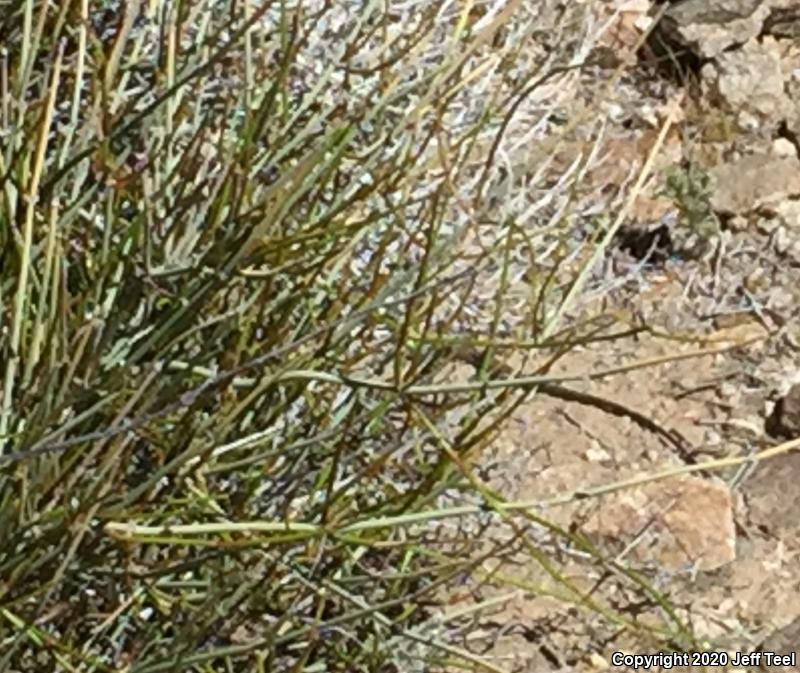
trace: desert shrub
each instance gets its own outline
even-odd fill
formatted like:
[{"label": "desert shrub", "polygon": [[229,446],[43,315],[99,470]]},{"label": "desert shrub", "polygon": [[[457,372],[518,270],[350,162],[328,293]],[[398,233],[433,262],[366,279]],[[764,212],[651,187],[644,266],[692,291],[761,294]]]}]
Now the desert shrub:
[{"label": "desert shrub", "polygon": [[[13,2],[1,18],[3,87],[0,126],[0,222],[3,384],[0,417],[0,670],[136,671],[197,670],[423,670],[438,658],[467,657],[434,629],[441,591],[497,550],[475,547],[496,501],[470,475],[466,464],[486,446],[504,417],[534,386],[450,386],[465,349],[478,344],[489,362],[495,340],[516,335],[563,352],[552,317],[571,286],[545,283],[525,312],[510,312],[503,300],[515,254],[550,249],[565,233],[545,226],[540,250],[491,196],[511,180],[498,149],[511,117],[551,69],[572,67],[553,60],[553,45],[572,48],[559,32],[546,33],[550,14],[569,27],[556,2],[520,12],[518,1],[492,14],[482,4],[349,2],[140,3],[38,2]],[[526,173],[527,208],[549,194],[534,210],[549,224],[564,220],[575,186],[538,173],[535,156]],[[459,511],[478,515],[441,544],[426,523]],[[525,40],[535,34],[544,48],[536,53]],[[533,107],[541,122],[551,110]]]}]

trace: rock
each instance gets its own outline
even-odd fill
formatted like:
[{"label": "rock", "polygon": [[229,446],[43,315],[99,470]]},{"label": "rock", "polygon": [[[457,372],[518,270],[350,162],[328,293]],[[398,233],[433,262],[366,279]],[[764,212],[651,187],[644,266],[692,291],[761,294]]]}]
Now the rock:
[{"label": "rock", "polygon": [[745,479],[741,487],[741,491],[746,501],[749,523],[768,535],[784,541],[796,550],[800,531],[800,520],[797,515],[800,510],[800,455],[796,452],[789,452],[762,461],[757,464],[750,476]]},{"label": "rock", "polygon": [[800,161],[795,157],[776,157],[766,154],[747,155],[739,160],[721,164],[713,168],[710,173],[712,187],[711,204],[713,210],[719,213],[734,215],[743,215],[765,207],[774,209],[779,208],[788,197],[800,195]]},{"label": "rock", "polygon": [[[788,202],[794,204],[794,212],[790,217],[786,217],[779,215],[780,226],[777,228],[773,237],[773,248],[790,266],[797,267],[800,263],[800,202]],[[788,304],[793,308],[792,304],[796,304],[796,297],[793,295]]]},{"label": "rock", "polygon": [[785,226],[779,226],[776,230],[773,239],[773,246],[777,254],[781,256],[785,256],[791,248],[794,241],[794,239],[788,232]]},{"label": "rock", "polygon": [[764,0],[686,0],[669,7],[658,27],[665,35],[701,58],[709,58],[717,56],[733,45],[740,44],[758,36],[762,31],[763,26],[770,14],[770,5]]},{"label": "rock", "polygon": [[780,202],[775,208],[775,214],[780,223],[784,224],[787,228],[796,232],[800,232],[800,201],[789,199]]},{"label": "rock", "polygon": [[704,59],[717,57],[727,49],[763,35],[772,35],[780,38],[797,37],[800,33],[800,2],[796,0],[686,0],[670,5],[658,27],[660,33],[667,39],[688,50],[696,56]]},{"label": "rock", "polygon": [[750,228],[750,223],[748,219],[741,215],[737,215],[728,220],[728,229],[729,229],[735,232],[741,232],[746,230]]},{"label": "rock", "polygon": [[786,86],[787,93],[789,97],[794,103],[794,109],[787,119],[786,122],[787,131],[793,136],[796,142],[800,137],[800,62],[789,80]]},{"label": "rock", "polygon": [[611,496],[587,522],[585,530],[589,535],[632,545],[631,555],[639,561],[653,562],[666,571],[678,571],[690,568],[707,571],[723,566],[735,559],[735,532],[732,494],[725,484],[694,477],[683,477],[656,482]]},{"label": "rock", "polygon": [[800,0],[772,0],[771,14],[765,21],[762,32],[779,38],[792,39],[796,39],[800,38]]},{"label": "rock", "polygon": [[782,436],[791,438],[800,437],[800,383],[792,386],[786,394],[778,400],[771,416],[767,419],[766,428],[769,433],[775,436]]},{"label": "rock", "polygon": [[783,201],[776,206],[772,220],[776,225],[772,233],[776,251],[787,258],[794,265],[800,264],[800,200],[789,199]]},{"label": "rock", "polygon": [[[800,616],[792,622],[768,636],[755,651],[770,652],[774,652],[778,654],[789,654],[796,651],[800,645]],[[774,666],[768,667],[761,665],[759,670],[763,671],[796,670],[787,668]]]},{"label": "rock", "polygon": [[701,71],[707,95],[720,105],[736,114],[739,127],[745,132],[754,132],[765,122],[776,125],[794,115],[794,105],[786,92],[781,57],[773,42],[760,43],[753,38],[737,50],[720,54],[714,62],[706,64]]},{"label": "rock", "polygon": [[773,154],[778,157],[797,157],[797,149],[794,144],[790,140],[781,137],[776,139],[773,141],[772,150]]},{"label": "rock", "polygon": [[588,655],[588,662],[591,669],[597,671],[603,671],[608,670],[609,666],[608,660],[604,657],[595,652],[593,652]]},{"label": "rock", "polygon": [[586,450],[585,457],[588,462],[609,462],[612,460],[612,456],[604,449],[598,446],[594,446]]},{"label": "rock", "polygon": [[[787,541],[796,547],[800,528],[800,519],[797,514],[800,510],[800,452],[786,452],[758,463],[742,485],[741,490],[747,502],[750,523],[769,535]],[[770,435],[787,438],[800,437],[800,383],[795,383],[777,403],[766,423],[766,430]]]}]

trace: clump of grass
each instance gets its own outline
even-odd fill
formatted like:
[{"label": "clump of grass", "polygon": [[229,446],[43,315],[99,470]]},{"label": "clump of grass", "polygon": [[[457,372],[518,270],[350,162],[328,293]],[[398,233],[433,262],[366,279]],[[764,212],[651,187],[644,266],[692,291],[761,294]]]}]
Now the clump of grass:
[{"label": "clump of grass", "polygon": [[[488,556],[503,557],[505,545],[482,547],[471,528],[441,546],[426,523],[447,516],[500,513],[498,497],[473,478],[466,463],[486,446],[504,418],[535,389],[536,382],[440,386],[464,346],[481,345],[487,362],[509,327],[504,317],[513,250],[536,248],[512,217],[492,221],[480,202],[499,176],[493,159],[513,113],[543,79],[536,67],[512,73],[526,51],[525,40],[503,42],[504,30],[524,36],[545,17],[520,14],[518,1],[491,15],[478,4],[387,8],[382,2],[95,3],[22,1],[0,19],[4,42],[0,120],[0,224],[3,376],[0,420],[0,670],[136,671],[194,670],[423,670],[437,660],[489,666],[437,635],[435,610],[442,588],[467,576]],[[511,336],[560,354],[582,340],[580,328],[556,329],[567,307],[543,290]],[[475,234],[478,220],[496,234],[492,243],[467,254],[461,244]],[[546,217],[559,222],[568,205],[563,199]],[[497,280],[487,296],[477,278]],[[551,188],[574,194],[568,180]]]}]

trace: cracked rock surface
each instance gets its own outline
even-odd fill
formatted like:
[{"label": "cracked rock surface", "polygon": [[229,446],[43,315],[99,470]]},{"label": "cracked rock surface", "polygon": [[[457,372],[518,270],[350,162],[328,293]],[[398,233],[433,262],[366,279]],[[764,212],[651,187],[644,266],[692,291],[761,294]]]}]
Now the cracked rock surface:
[{"label": "cracked rock surface", "polygon": [[685,0],[672,5],[665,14],[660,27],[665,37],[688,49],[701,58],[716,57],[732,46],[743,43],[765,33],[777,35],[795,34],[797,29],[796,20],[800,13],[800,3],[795,0]]}]

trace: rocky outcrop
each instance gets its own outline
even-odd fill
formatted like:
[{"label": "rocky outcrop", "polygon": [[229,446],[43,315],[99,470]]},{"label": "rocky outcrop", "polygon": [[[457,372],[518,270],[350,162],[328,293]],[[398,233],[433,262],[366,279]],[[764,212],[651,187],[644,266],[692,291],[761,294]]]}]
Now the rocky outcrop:
[{"label": "rocky outcrop", "polygon": [[712,58],[718,56],[731,47],[743,44],[753,38],[766,34],[781,36],[796,34],[797,20],[800,15],[800,2],[796,0],[685,0],[673,4],[665,13],[659,25],[659,31],[663,38],[680,47],[687,49],[701,58]]}]

